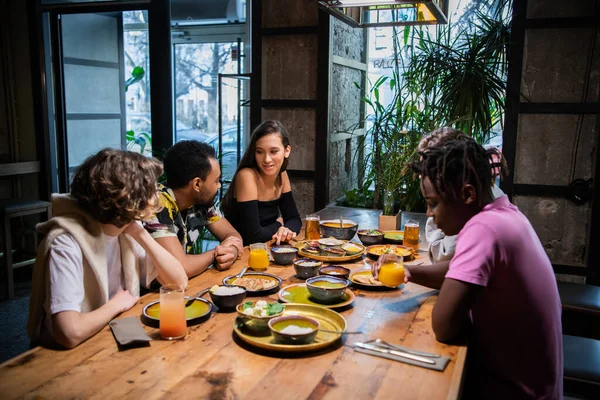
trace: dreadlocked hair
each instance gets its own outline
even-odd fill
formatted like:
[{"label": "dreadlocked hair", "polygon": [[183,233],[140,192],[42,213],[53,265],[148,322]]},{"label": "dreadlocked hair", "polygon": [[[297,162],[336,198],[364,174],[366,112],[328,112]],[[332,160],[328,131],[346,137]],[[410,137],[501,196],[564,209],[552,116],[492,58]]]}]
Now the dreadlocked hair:
[{"label": "dreadlocked hair", "polygon": [[411,164],[411,169],[423,179],[429,177],[434,189],[443,200],[452,202],[460,198],[462,187],[466,184],[472,185],[476,191],[479,206],[483,206],[483,202],[486,194],[491,196],[493,179],[499,175],[501,179],[506,175],[508,170],[504,159],[500,151],[495,148],[485,149],[473,139],[461,133],[456,138],[445,143],[441,146],[434,146],[418,153],[417,157]]}]

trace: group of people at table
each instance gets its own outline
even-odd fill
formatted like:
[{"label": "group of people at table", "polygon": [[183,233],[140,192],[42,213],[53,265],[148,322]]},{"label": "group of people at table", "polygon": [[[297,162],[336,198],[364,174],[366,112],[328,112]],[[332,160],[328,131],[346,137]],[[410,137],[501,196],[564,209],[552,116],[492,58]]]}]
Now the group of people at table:
[{"label": "group of people at table", "polygon": [[[240,257],[245,244],[275,240],[278,244],[295,238],[302,226],[286,170],[291,151],[288,133],[279,121],[265,121],[256,128],[219,209],[213,204],[221,184],[221,170],[213,148],[194,140],[178,142],[166,152],[163,162],[128,151],[105,149],[89,157],[74,174],[69,194],[52,195],[54,216],[37,227],[45,236],[39,248],[33,275],[28,331],[33,344],[73,348],[102,330],[108,322],[137,303],[141,291],[163,283],[187,287],[188,279],[206,271],[211,265],[218,270],[227,270]],[[507,173],[503,159],[496,149],[487,149],[453,128],[439,128],[423,138],[411,166],[420,183],[429,216],[426,228],[431,264],[405,267],[406,281],[441,290],[432,315],[433,330],[438,341],[450,342],[464,338],[469,340],[466,392],[478,398],[562,398],[562,352],[561,307],[552,266],[530,222],[493,183],[496,176]],[[220,243],[214,249],[203,252],[195,244],[204,225]],[[166,184],[157,183],[164,169]]]}]

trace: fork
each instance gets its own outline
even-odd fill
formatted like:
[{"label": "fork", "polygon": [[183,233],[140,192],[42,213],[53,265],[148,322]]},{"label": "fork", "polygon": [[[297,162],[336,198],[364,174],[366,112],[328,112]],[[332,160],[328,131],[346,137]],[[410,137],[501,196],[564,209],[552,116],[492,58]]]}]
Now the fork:
[{"label": "fork", "polygon": [[378,346],[389,349],[398,350],[415,355],[432,358],[440,358],[440,355],[436,354],[428,353],[415,350],[409,349],[391,344],[378,338],[365,343],[373,343]]}]

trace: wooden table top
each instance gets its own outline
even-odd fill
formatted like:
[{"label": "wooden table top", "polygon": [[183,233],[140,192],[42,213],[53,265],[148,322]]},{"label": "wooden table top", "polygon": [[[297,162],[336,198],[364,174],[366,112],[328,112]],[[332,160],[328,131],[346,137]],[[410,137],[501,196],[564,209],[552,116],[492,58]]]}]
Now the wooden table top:
[{"label": "wooden table top", "polygon": [[[456,398],[460,392],[467,347],[446,345],[436,341],[431,327],[431,313],[437,298],[436,291],[409,282],[402,291],[370,291],[353,288],[356,298],[353,306],[340,312],[347,321],[349,331],[361,330],[365,334],[344,336],[340,343],[317,353],[294,355],[264,352],[236,340],[232,325],[237,313],[214,313],[209,320],[188,329],[188,334],[182,341],[161,341],[157,329],[144,327],[153,339],[150,346],[120,351],[108,326],[99,333],[73,350],[59,351],[38,347],[0,365],[0,397],[4,399],[21,398],[157,398],[262,399],[268,396],[290,399],[408,398],[421,399]],[[449,356],[451,360],[443,373],[357,352],[351,347],[352,343],[376,338],[423,351]],[[222,272],[212,269],[191,280],[186,293],[191,294],[221,282],[225,276],[239,272],[248,259],[247,248],[241,260],[237,261],[231,270]],[[301,282],[295,275],[293,267],[271,265],[266,272],[282,277],[283,286]],[[137,305],[119,317],[140,316],[143,306],[159,297],[155,292],[140,298]],[[353,270],[365,268],[364,260],[344,265]],[[371,221],[370,227],[376,226],[371,213],[364,222]],[[277,293],[266,297],[277,300]]]}]

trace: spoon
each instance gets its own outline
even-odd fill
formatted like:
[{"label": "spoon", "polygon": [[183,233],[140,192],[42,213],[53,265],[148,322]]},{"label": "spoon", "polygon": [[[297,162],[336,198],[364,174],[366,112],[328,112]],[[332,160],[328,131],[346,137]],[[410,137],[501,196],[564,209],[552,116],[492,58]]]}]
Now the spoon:
[{"label": "spoon", "polygon": [[238,279],[243,277],[242,276],[244,275],[248,268],[247,264],[237,276]]},{"label": "spoon", "polygon": [[338,334],[362,334],[365,332],[361,331],[345,331],[343,332],[339,331],[335,331],[322,329],[318,329],[318,331],[322,332]]},{"label": "spoon", "polygon": [[200,291],[194,295],[190,297],[187,296],[185,297],[191,299],[187,301],[185,305],[186,308],[192,304],[195,300],[197,298],[202,296],[207,293],[210,289],[211,288],[207,288]]},{"label": "spoon", "polygon": [[340,214],[340,228],[343,228],[344,227],[343,222],[343,218]]}]

